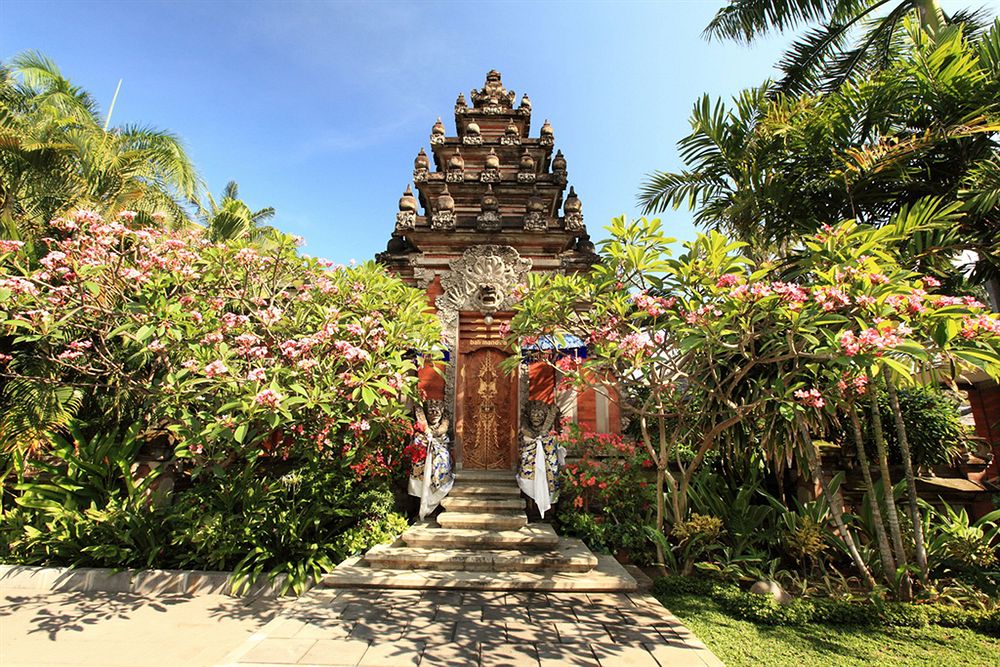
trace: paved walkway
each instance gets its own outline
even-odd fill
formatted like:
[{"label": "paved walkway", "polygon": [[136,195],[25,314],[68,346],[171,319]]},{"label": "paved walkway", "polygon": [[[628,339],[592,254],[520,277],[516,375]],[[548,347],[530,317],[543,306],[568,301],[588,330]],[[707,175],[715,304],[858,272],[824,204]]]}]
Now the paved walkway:
[{"label": "paved walkway", "polygon": [[142,596],[124,593],[78,592],[43,592],[0,588],[0,667],[166,667],[215,665],[279,612],[274,600],[249,601],[220,595],[185,596],[177,595]]},{"label": "paved walkway", "polygon": [[226,666],[253,667],[300,665],[355,665],[384,667],[409,666],[556,666],[717,667],[723,664],[686,628],[651,596],[641,594],[529,593],[380,590],[341,590],[315,589],[292,604],[225,658]]},{"label": "paved walkway", "polygon": [[701,667],[722,665],[699,640],[653,598],[642,594],[531,593],[315,589],[300,598],[246,600],[217,595],[186,596],[178,595],[143,596],[121,593],[53,593],[0,588],[0,667],[185,667],[219,665],[246,667],[302,665],[427,666],[582,666]]}]

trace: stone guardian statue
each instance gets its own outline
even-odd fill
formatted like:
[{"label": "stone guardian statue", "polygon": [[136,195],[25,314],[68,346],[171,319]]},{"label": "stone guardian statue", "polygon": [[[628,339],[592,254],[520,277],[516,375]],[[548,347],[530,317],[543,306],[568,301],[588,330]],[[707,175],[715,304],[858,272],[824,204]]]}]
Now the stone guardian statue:
[{"label": "stone guardian statue", "polygon": [[418,465],[413,468],[409,480],[408,489],[410,494],[420,498],[419,516],[422,521],[433,512],[442,500],[451,490],[455,477],[450,454],[449,421],[445,413],[445,401],[435,400],[427,400],[423,406],[415,405],[415,413],[418,426],[418,432],[414,439],[414,446],[423,447],[426,453],[422,466]]},{"label": "stone guardian statue", "polygon": [[542,517],[558,499],[560,467],[564,464],[565,449],[559,446],[551,432],[557,417],[557,407],[553,404],[533,400],[527,402],[522,420],[517,481],[520,489],[535,502]]}]

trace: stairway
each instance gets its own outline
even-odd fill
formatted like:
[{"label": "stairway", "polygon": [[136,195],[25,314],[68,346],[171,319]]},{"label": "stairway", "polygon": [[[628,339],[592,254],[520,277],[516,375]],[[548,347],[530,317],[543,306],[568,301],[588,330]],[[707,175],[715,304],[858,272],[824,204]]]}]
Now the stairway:
[{"label": "stairway", "polygon": [[635,589],[635,581],[612,557],[595,555],[578,539],[561,537],[546,523],[528,524],[524,499],[511,471],[460,471],[450,495],[442,501],[443,510],[434,521],[425,521],[411,527],[395,543],[375,546],[363,556],[346,561],[324,578],[323,585],[340,587],[429,588],[454,588],[496,590],[537,590],[618,591]]}]

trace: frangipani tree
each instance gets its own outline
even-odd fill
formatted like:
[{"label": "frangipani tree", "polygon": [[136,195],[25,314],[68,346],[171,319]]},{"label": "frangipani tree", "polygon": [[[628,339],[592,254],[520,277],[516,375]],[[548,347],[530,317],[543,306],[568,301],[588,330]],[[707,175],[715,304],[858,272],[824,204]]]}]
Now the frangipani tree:
[{"label": "frangipani tree", "polygon": [[439,339],[437,324],[426,311],[425,297],[372,263],[349,268],[299,255],[295,238],[275,233],[265,248],[245,242],[214,244],[189,234],[142,227],[132,212],[110,222],[87,210],[51,223],[47,251],[36,269],[18,241],[0,241],[0,340],[5,345],[0,360],[0,438],[5,449],[23,451],[46,441],[45,432],[60,429],[83,409],[97,414],[103,429],[139,421],[169,430],[177,441],[178,453],[210,468],[261,454],[335,450],[337,460],[360,465],[380,455],[378,434],[399,424],[407,401],[415,396],[417,352],[430,352]]},{"label": "frangipani tree", "polygon": [[[557,367],[568,381],[584,384],[600,381],[626,413],[640,420],[645,447],[657,466],[658,505],[657,528],[662,531],[667,519],[675,524],[687,519],[687,487],[707,453],[736,425],[750,422],[768,424],[758,441],[774,462],[797,461],[822,483],[808,425],[820,423],[816,409],[837,403],[825,390],[843,375],[869,377],[858,368],[852,341],[860,339],[877,372],[909,370],[903,359],[931,358],[946,348],[956,366],[972,364],[996,371],[1000,364],[996,349],[996,320],[973,301],[928,295],[918,277],[900,267],[892,252],[894,244],[918,231],[935,229],[950,222],[955,209],[929,200],[896,216],[890,224],[878,230],[847,221],[805,242],[791,265],[754,264],[740,252],[743,246],[714,231],[685,245],[685,252],[675,260],[658,221],[616,219],[610,228],[611,238],[602,245],[602,262],[588,275],[533,277],[510,328],[513,338],[578,336],[587,342],[588,357],[580,359],[532,349],[531,355]],[[874,583],[846,528],[838,504],[831,501],[834,518],[869,586]],[[888,315],[919,296],[923,310],[920,327]],[[973,325],[982,336],[960,335]],[[923,339],[931,330],[938,338]]]}]

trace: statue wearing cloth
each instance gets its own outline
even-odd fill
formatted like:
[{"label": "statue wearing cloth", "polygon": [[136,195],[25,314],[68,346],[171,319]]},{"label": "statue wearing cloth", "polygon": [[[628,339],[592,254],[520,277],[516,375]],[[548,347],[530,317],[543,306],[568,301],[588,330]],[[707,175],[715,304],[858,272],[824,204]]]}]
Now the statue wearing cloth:
[{"label": "statue wearing cloth", "polygon": [[420,498],[419,515],[421,521],[434,511],[443,498],[450,492],[455,478],[449,449],[450,441],[448,435],[449,421],[445,415],[445,406],[442,400],[429,400],[425,402],[426,410],[418,404],[415,409],[417,423],[422,431],[415,436],[414,444],[425,448],[426,454],[422,466],[415,466],[409,479],[408,489],[410,494]]},{"label": "statue wearing cloth", "polygon": [[557,413],[556,406],[545,402],[532,400],[527,403],[522,422],[517,481],[521,490],[535,502],[542,517],[558,499],[560,467],[564,464],[565,449],[557,445],[555,438],[550,432],[555,424]]}]

